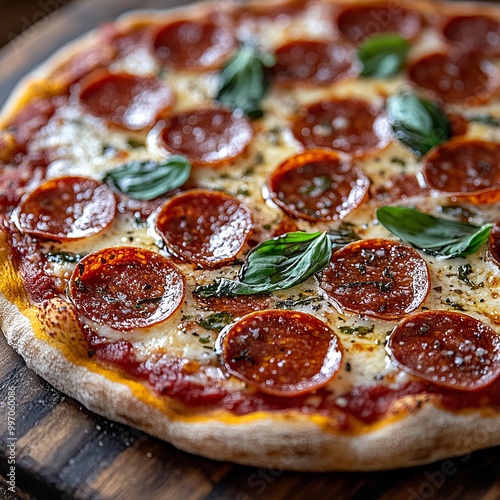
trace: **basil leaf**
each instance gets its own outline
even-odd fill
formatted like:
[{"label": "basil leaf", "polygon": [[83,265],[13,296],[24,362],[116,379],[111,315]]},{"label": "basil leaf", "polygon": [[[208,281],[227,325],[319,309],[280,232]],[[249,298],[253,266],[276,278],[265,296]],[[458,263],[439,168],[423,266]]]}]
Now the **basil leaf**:
[{"label": "basil leaf", "polygon": [[238,280],[220,279],[209,285],[199,287],[194,291],[198,295],[205,298],[213,296],[248,295],[271,292],[290,288],[301,283],[318,272],[323,270],[329,263],[332,251],[332,244],[326,232],[307,233],[303,232],[291,232],[263,242],[253,249],[248,255],[247,260],[240,272]]},{"label": "basil leaf", "polygon": [[240,109],[251,118],[259,118],[264,114],[260,108],[260,102],[267,91],[270,84],[270,79],[266,68],[272,67],[275,63],[275,59],[272,55],[259,52],[256,48],[249,46],[243,46],[229,61],[220,74],[220,80],[219,89],[216,98],[221,104],[232,109]]},{"label": "basil leaf", "polygon": [[487,224],[480,226],[439,218],[408,208],[387,206],[377,209],[377,217],[380,223],[405,242],[429,254],[446,258],[464,257],[475,252],[487,241],[492,224]]},{"label": "basil leaf", "polygon": [[191,164],[183,155],[174,155],[160,163],[154,160],[142,161],[133,161],[108,172],[103,180],[113,185],[120,191],[126,194],[131,198],[139,200],[151,200],[157,197],[183,185],[189,177],[191,170]]},{"label": "basil leaf", "polygon": [[384,33],[386,34],[375,35],[367,39],[357,50],[358,60],[363,64],[362,76],[380,78],[388,78],[396,75],[400,70],[405,62],[410,46],[410,42],[398,34],[392,33]]},{"label": "basil leaf", "polygon": [[484,114],[480,114],[469,118],[469,121],[474,122],[493,127],[500,127],[500,119],[492,116],[492,115],[485,113]]},{"label": "basil leaf", "polygon": [[424,155],[433,147],[447,140],[451,137],[451,129],[449,121],[445,114],[437,107],[435,103],[429,100],[418,96],[410,92],[405,92],[398,94],[394,94],[387,99],[386,108],[387,115],[396,138],[402,142],[411,149],[414,155],[419,158]]}]

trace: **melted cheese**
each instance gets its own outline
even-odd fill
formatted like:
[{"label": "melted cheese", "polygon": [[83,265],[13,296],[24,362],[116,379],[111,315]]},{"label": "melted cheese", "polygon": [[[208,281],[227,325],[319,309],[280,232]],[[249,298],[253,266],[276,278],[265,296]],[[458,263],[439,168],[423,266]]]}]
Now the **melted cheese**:
[{"label": "melted cheese", "polygon": [[[388,81],[360,79],[320,88],[296,86],[289,93],[274,87],[262,103],[265,113],[248,153],[227,167],[194,169],[192,176],[198,186],[224,191],[241,199],[251,208],[256,227],[273,227],[283,214],[267,199],[265,185],[270,174],[285,158],[302,151],[302,147],[294,138],[289,127],[290,119],[304,105],[328,97],[359,97],[381,105],[385,97],[402,87],[403,79],[395,78]],[[364,318],[338,310],[327,302],[314,277],[294,288],[274,294],[273,305],[278,308],[293,304],[296,309],[313,314],[330,326],[340,338],[345,354],[341,371],[330,384],[336,395],[340,395],[356,386],[380,383],[398,386],[408,380],[408,376],[393,367],[385,350],[387,336],[398,322]],[[102,179],[106,172],[124,162],[136,159],[161,159],[163,154],[155,145],[154,131],[148,138],[135,134],[133,138],[144,141],[145,147],[129,147],[127,134],[109,128],[104,121],[89,115],[76,105],[58,110],[47,126],[38,133],[33,148],[57,148],[59,159],[50,165],[47,176],[82,175]],[[215,271],[199,270],[188,264],[179,265],[190,291],[181,310],[165,322],[142,331],[120,332],[108,328],[104,333],[111,341],[126,337],[143,357],[158,351],[214,365],[214,378],[222,378],[215,351],[216,333],[199,326],[198,322],[211,313],[197,307],[190,293],[196,286],[212,282],[218,276],[233,278],[237,270],[234,266]],[[469,257],[445,260],[423,255],[431,271],[431,293],[421,309],[459,310],[478,318],[496,330],[500,324],[500,274],[498,268],[490,263],[484,248]],[[139,246],[168,255],[153,229],[154,215],[148,222],[148,227],[140,225],[129,216],[118,214],[113,224],[102,234],[74,243],[44,245],[43,250],[85,253],[108,246],[125,245]],[[291,38],[327,38],[330,34],[321,19],[321,13],[312,7],[305,17],[290,24],[286,21],[256,25],[250,22],[242,25],[240,36],[256,36],[270,50]],[[201,76],[184,72],[168,72],[161,76],[177,93],[175,113],[210,105],[218,83],[213,71]],[[393,173],[417,174],[421,166],[404,145],[395,142],[382,152],[357,161],[374,185],[381,184]],[[382,237],[395,238],[375,220],[376,204],[372,199],[346,217],[345,222],[352,223],[363,238]],[[144,74],[157,74],[159,68],[152,62],[138,56],[121,63],[114,69]],[[411,58],[439,49],[441,42],[435,34],[427,30],[411,51]],[[436,197],[432,199],[409,198],[402,203],[437,215],[438,206],[449,203]],[[472,123],[466,135],[500,142],[500,130]],[[68,280],[74,264],[49,264],[47,269],[57,277],[62,289]],[[477,223],[500,219],[500,205],[482,207]],[[334,229],[341,223],[312,223],[296,220],[300,229],[306,231]],[[459,266],[470,263],[473,270],[466,281],[459,278]],[[241,382],[232,379],[230,387],[243,387]],[[493,103],[493,110],[498,109],[499,103]]]}]

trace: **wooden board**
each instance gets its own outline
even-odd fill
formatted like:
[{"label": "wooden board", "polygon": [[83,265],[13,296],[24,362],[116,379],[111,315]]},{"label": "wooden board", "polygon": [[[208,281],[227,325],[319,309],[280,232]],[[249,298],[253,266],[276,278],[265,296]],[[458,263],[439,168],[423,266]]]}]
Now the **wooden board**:
[{"label": "wooden board", "polygon": [[[343,499],[448,499],[463,498],[492,500],[500,498],[500,478],[497,455],[499,448],[491,449],[417,468],[377,473],[349,473],[303,474],[238,466],[216,462],[187,454],[142,433],[99,417],[57,391],[26,368],[25,364],[0,335],[0,470],[4,486],[0,488],[0,499],[17,498],[6,490],[6,478],[8,453],[7,400],[9,388],[14,388],[16,403],[16,478],[17,494],[23,498],[128,499],[195,499],[220,500],[328,498]],[[128,9],[136,7],[167,7],[181,2],[177,0],[78,0],[67,6],[0,53],[0,103],[4,101],[13,86],[23,74],[42,61],[63,43]]]}]

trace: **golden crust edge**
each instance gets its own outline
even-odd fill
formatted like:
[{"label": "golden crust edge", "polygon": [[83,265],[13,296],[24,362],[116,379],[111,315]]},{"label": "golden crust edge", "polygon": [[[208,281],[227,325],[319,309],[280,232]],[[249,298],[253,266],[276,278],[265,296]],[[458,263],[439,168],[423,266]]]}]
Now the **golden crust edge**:
[{"label": "golden crust edge", "polygon": [[[214,459],[249,465],[300,471],[319,471],[336,470],[369,471],[414,466],[500,444],[500,417],[497,412],[480,409],[456,413],[444,410],[431,403],[424,403],[418,411],[393,419],[387,418],[373,426],[374,430],[355,435],[343,435],[327,429],[315,417],[299,414],[286,416],[261,412],[253,418],[232,418],[230,424],[219,417],[181,420],[160,410],[158,406],[141,400],[130,387],[90,369],[86,366],[73,363],[56,348],[36,335],[31,320],[16,305],[0,293],[1,326],[8,343],[25,359],[27,366],[58,389],[81,402],[89,409],[103,416],[140,429],[151,435],[167,441],[182,450]],[[16,86],[0,112],[0,128],[4,126],[17,110],[45,83],[48,76],[77,53],[95,44],[95,29],[67,44],[22,79]],[[173,20],[181,16],[193,16],[193,7],[197,8],[196,17],[216,6],[230,5],[223,2],[207,1],[167,10],[142,10],[124,14],[115,21],[121,28],[152,17]],[[500,8],[484,4],[460,4],[461,12],[473,14],[481,7],[481,13],[500,17]],[[408,2],[405,7],[416,5],[420,11],[431,12],[436,8],[436,1]],[[442,12],[455,14],[454,7],[457,3],[439,2]],[[345,5],[357,3],[353,0],[335,0],[336,4]],[[364,3],[376,3],[380,0],[365,0]],[[275,0],[276,5],[285,2]]]},{"label": "golden crust edge", "polygon": [[216,460],[277,469],[303,471],[326,471],[330,470],[363,471],[390,469],[424,464],[445,458],[465,454],[478,449],[500,444],[500,416],[496,413],[489,414],[483,410],[455,413],[424,403],[419,410],[393,420],[389,418],[376,426],[374,431],[352,436],[330,432],[311,417],[299,414],[281,415],[259,413],[258,418],[234,418],[228,423],[216,417],[193,420],[182,420],[166,414],[157,407],[138,398],[128,386],[91,370],[85,366],[72,363],[56,348],[36,336],[29,319],[15,305],[0,294],[0,307],[3,312],[1,325],[8,342],[26,361],[27,366],[59,390],[76,399],[89,409],[105,417],[135,427],[172,444],[182,450]]}]

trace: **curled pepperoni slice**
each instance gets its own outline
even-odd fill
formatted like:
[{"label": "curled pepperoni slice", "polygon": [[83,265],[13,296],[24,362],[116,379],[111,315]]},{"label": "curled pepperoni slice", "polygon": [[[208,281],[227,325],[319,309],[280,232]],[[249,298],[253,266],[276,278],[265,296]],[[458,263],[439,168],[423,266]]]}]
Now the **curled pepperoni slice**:
[{"label": "curled pepperoni slice", "polygon": [[194,165],[204,165],[217,166],[235,159],[245,152],[254,134],[252,127],[249,122],[241,113],[220,109],[203,109],[176,115],[168,120],[165,126],[160,132],[158,137],[160,145],[172,153],[186,155]]},{"label": "curled pepperoni slice", "polygon": [[116,207],[116,200],[111,190],[105,185],[93,179],[78,177],[67,176],[50,180],[44,183],[28,195],[21,204],[17,215],[19,227],[23,232],[49,239],[60,241],[81,239],[98,233],[104,230],[114,219]]},{"label": "curled pepperoni slice", "polygon": [[406,319],[394,329],[389,339],[388,348],[394,361],[406,371],[441,386],[466,391],[475,391],[492,383],[500,374],[500,338],[491,328],[474,318],[460,313],[443,311],[430,311],[416,314]]},{"label": "curled pepperoni slice", "polygon": [[355,77],[358,72],[357,67],[353,64],[355,57],[354,49],[350,45],[338,43],[333,44],[318,41],[296,40],[288,43],[278,48],[275,53],[277,63],[273,68],[274,81],[281,84],[308,83],[318,85],[327,85],[347,77]]},{"label": "curled pepperoni slice", "polygon": [[486,16],[457,16],[448,20],[443,28],[443,33],[446,39],[450,41],[457,48],[462,51],[471,51],[494,56],[500,54],[500,21]]},{"label": "curled pepperoni slice", "polygon": [[100,250],[88,255],[77,264],[69,283],[69,296],[79,312],[92,320],[119,330],[127,330],[148,327],[167,319],[178,309],[184,300],[185,284],[182,275],[166,258],[154,252],[134,247],[113,247]]},{"label": "curled pepperoni slice", "polygon": [[500,266],[500,222],[496,222],[492,227],[490,232],[489,239],[489,247],[488,251],[490,259],[498,266]]},{"label": "curled pepperoni slice", "polygon": [[323,150],[314,150],[294,156],[284,161],[272,174],[269,185],[271,198],[284,212],[292,216],[313,221],[328,221],[341,219],[361,204],[366,197],[370,182],[366,176],[356,167],[334,152]]},{"label": "curled pepperoni slice", "polygon": [[382,33],[398,33],[405,38],[410,39],[416,37],[420,30],[422,23],[422,19],[418,13],[403,8],[399,2],[393,2],[389,3],[383,2],[378,4],[351,6],[343,10],[338,17],[337,22],[340,32],[350,41],[357,44],[368,37]]},{"label": "curled pepperoni slice", "polygon": [[380,109],[365,101],[353,98],[320,101],[300,110],[300,115],[293,124],[292,130],[296,139],[309,149],[324,148],[342,151],[356,157],[360,157],[372,152],[385,148],[391,142],[391,131],[387,119]]},{"label": "curled pepperoni slice", "polygon": [[156,78],[140,76],[122,73],[118,74],[112,74],[105,70],[98,70],[85,79],[82,83],[79,99],[91,113],[106,120],[113,125],[130,130],[142,130],[154,125],[158,117],[167,113],[172,108],[174,101],[174,95],[172,91]]},{"label": "curled pepperoni slice", "polygon": [[482,140],[457,138],[441,145],[434,149],[426,159],[423,172],[427,185],[434,190],[442,192],[451,197],[460,198],[473,203],[491,203],[500,201],[500,144],[487,142]]},{"label": "curled pepperoni slice", "polygon": [[387,320],[399,318],[417,309],[425,300],[430,290],[430,275],[425,260],[412,248],[396,241],[384,239],[368,239],[352,243],[333,253],[329,266],[323,272],[320,284],[330,301],[339,309]]},{"label": "curled pepperoni slice", "polygon": [[408,72],[410,80],[421,87],[429,90],[444,101],[450,103],[464,103],[473,104],[487,101],[497,89],[499,85],[499,79],[498,72],[491,63],[478,57],[471,58],[455,54],[434,53],[423,57],[412,64],[409,68]]},{"label": "curled pepperoni slice", "polygon": [[233,197],[220,192],[215,192],[204,190],[191,190],[171,198],[164,206],[157,216],[156,227],[170,251],[179,258],[197,265],[202,268],[215,268],[234,260],[243,247],[252,229],[252,218],[250,209],[243,203]]},{"label": "curled pepperoni slice", "polygon": [[218,26],[210,20],[202,21],[189,21],[185,20],[175,22],[162,27],[156,34],[153,41],[153,45],[157,59],[165,65],[192,70],[204,70],[219,67],[236,48],[236,40],[231,31],[224,27]]},{"label": "curled pepperoni slice", "polygon": [[230,327],[221,337],[222,361],[227,370],[233,375],[256,387],[259,391],[277,396],[290,397],[307,393],[318,389],[328,384],[338,371],[342,360],[342,349],[336,335],[327,325],[311,315],[295,311],[279,310],[266,310],[249,314]]}]

